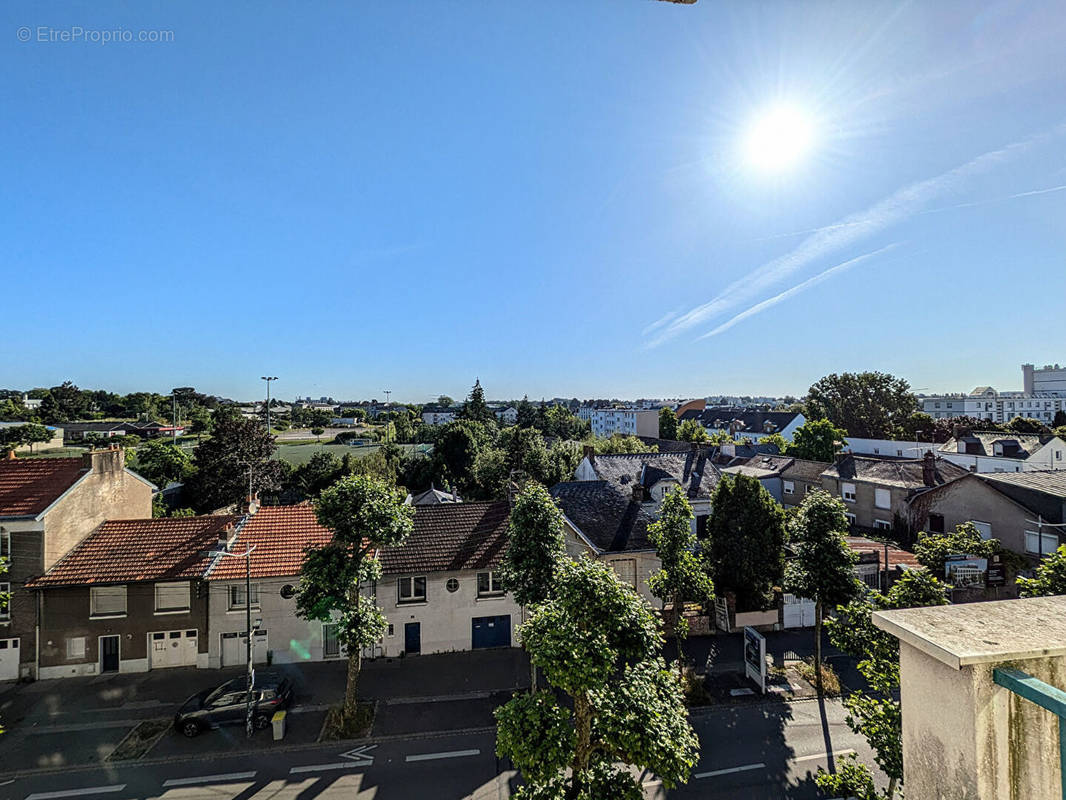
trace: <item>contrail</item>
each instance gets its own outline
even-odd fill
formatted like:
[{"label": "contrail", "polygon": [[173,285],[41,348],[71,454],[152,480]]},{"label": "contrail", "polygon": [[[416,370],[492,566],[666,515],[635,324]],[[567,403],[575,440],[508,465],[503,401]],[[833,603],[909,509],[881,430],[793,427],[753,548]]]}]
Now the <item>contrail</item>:
[{"label": "contrail", "polygon": [[1050,132],[1037,134],[981,155],[940,175],[903,187],[869,208],[846,217],[826,229],[813,233],[790,252],[767,263],[742,278],[735,280],[713,299],[677,317],[664,326],[645,347],[655,347],[695,326],[727,312],[773,285],[830,253],[840,250],[913,216],[934,199],[954,189],[964,180],[992,169],[1026,151],[1035,144],[1058,135],[1066,129],[1066,125],[1060,125]]},{"label": "contrail", "polygon": [[664,325],[677,316],[680,312],[676,310],[666,313],[657,320],[647,325],[642,331],[642,335],[647,335],[652,331]]},{"label": "contrail", "polygon": [[715,336],[729,329],[740,322],[780,303],[856,265],[896,248],[900,244],[897,242],[848,260],[830,268],[788,289],[741,312],[712,330],[698,337],[697,341]]},{"label": "contrail", "polygon": [[[1066,184],[1046,188],[1016,193],[1010,195],[929,209],[919,212],[918,215],[924,215],[959,209],[979,206],[1021,198],[1059,192],[1066,190]],[[771,240],[821,232],[842,228],[854,223],[837,223],[829,225],[796,231],[775,234],[750,240],[754,242]]]}]

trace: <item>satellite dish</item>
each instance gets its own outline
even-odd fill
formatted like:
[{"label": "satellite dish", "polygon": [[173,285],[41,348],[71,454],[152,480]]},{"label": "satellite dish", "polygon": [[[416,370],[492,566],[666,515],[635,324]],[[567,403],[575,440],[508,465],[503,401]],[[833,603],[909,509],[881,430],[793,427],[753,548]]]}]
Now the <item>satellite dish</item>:
[{"label": "satellite dish", "polygon": [[286,584],[281,587],[280,592],[281,597],[285,599],[291,599],[295,596],[296,592],[296,587],[291,584]]}]

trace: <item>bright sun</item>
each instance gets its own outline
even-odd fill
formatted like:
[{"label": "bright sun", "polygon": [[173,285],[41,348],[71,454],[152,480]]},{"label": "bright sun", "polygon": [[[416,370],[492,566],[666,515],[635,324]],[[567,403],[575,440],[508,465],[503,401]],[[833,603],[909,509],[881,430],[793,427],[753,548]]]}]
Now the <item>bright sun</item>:
[{"label": "bright sun", "polygon": [[810,117],[799,109],[789,106],[778,106],[768,111],[756,120],[746,134],[745,149],[748,162],[757,168],[768,171],[782,170],[796,164],[810,151],[814,140],[814,126]]}]

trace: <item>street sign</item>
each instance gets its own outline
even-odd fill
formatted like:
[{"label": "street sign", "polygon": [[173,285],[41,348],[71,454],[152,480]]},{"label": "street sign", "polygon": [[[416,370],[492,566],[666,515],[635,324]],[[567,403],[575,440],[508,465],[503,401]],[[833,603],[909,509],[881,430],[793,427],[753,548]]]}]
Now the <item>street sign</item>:
[{"label": "street sign", "polygon": [[365,766],[372,765],[374,757],[368,752],[373,749],[378,745],[364,745],[345,752],[340,754],[340,757],[346,758]]},{"label": "street sign", "polygon": [[766,648],[765,637],[753,628],[745,627],[743,631],[744,639],[744,653],[745,675],[756,683],[762,693],[765,694],[767,673],[766,662]]}]

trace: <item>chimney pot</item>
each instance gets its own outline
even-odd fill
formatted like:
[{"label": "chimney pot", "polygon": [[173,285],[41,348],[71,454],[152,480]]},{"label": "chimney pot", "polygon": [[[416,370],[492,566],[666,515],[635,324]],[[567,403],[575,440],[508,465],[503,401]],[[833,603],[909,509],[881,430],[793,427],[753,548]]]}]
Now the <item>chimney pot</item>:
[{"label": "chimney pot", "polygon": [[589,460],[592,464],[595,460],[595,447],[592,445],[583,445],[583,456]]},{"label": "chimney pot", "polygon": [[923,482],[925,486],[931,487],[936,485],[936,459],[932,451],[927,451],[923,457],[923,463],[922,467],[923,475]]},{"label": "chimney pot", "polygon": [[639,482],[634,484],[632,491],[633,498],[637,503],[642,503],[644,499],[644,490],[642,485]]}]

